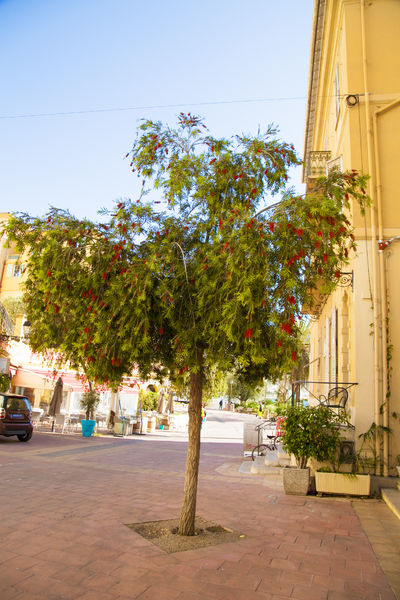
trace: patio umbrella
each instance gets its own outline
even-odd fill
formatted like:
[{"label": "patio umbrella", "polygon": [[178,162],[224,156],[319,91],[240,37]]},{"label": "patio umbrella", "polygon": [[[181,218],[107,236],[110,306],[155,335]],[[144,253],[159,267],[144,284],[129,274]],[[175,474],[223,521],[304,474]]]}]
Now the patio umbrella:
[{"label": "patio umbrella", "polygon": [[48,412],[49,416],[55,417],[55,415],[59,413],[61,405],[63,393],[63,382],[61,377],[59,377],[56,383],[51,400]]}]

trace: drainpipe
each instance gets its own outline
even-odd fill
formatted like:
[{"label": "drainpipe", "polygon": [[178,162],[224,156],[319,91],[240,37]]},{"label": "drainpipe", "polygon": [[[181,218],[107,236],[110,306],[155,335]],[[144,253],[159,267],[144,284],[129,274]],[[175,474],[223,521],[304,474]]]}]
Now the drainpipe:
[{"label": "drainpipe", "polygon": [[[380,305],[380,300],[378,286],[378,245],[376,223],[375,205],[373,201],[370,211],[371,224],[372,264],[373,288],[374,341],[374,392],[375,404],[374,408],[375,422],[378,427],[380,423],[381,389],[380,380],[381,370],[380,333],[379,329],[380,325],[379,313]],[[368,171],[371,177],[371,182],[370,186],[372,199],[374,200],[375,192],[375,180],[372,156],[373,136],[371,126],[371,116],[367,74],[368,63],[367,62],[365,20],[365,0],[360,0],[361,35],[363,75],[364,88],[367,150],[368,162]],[[377,474],[380,473],[381,462],[379,437],[376,435],[375,448],[377,460]]]},{"label": "drainpipe", "polygon": [[[388,390],[387,346],[388,342],[387,335],[387,313],[386,265],[383,248],[379,253],[380,283],[380,290],[382,306],[381,317],[382,345],[382,364],[383,386],[383,427],[389,428],[389,415],[390,413],[389,400],[387,396]],[[378,141],[378,117],[400,104],[400,99],[389,104],[383,108],[376,111],[373,116],[374,150],[376,173],[377,208],[378,218],[378,230],[379,240],[383,241],[382,195],[382,189],[380,167]],[[388,476],[389,472],[389,457],[390,453],[389,444],[389,436],[388,431],[383,431],[383,472],[384,476]]]}]

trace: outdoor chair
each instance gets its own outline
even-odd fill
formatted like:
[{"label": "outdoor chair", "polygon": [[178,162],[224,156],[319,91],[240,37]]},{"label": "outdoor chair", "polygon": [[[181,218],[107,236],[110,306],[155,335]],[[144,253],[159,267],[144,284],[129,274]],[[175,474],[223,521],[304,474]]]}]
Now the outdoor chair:
[{"label": "outdoor chair", "polygon": [[36,411],[32,411],[31,416],[32,425],[37,428],[40,422],[41,422],[41,418],[42,412]]},{"label": "outdoor chair", "polygon": [[61,428],[61,432],[63,433],[64,432],[65,422],[65,415],[63,414],[56,414],[54,418],[54,427],[57,428],[57,427]]},{"label": "outdoor chair", "polygon": [[342,387],[335,387],[330,389],[327,396],[322,395],[318,398],[320,405],[326,406],[330,408],[336,408],[334,409],[344,410],[346,406],[348,399],[348,392],[346,388]]}]

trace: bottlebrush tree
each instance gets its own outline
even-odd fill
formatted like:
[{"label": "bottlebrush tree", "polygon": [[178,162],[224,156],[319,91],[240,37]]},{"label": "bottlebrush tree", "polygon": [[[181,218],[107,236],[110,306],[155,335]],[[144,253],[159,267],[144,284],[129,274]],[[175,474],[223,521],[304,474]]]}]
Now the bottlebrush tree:
[{"label": "bottlebrush tree", "polygon": [[[37,350],[57,344],[77,359],[86,361],[89,377],[114,386],[136,365],[143,375],[168,373],[173,382],[187,376],[190,382],[189,435],[184,493],[179,529],[180,534],[193,535],[194,529],[200,447],[200,419],[203,385],[211,369],[238,373],[243,380],[254,381],[262,377],[275,378],[296,364],[301,333],[298,323],[302,304],[311,305],[316,286],[328,292],[334,288],[341,268],[354,244],[348,214],[350,199],[365,203],[365,177],[355,173],[333,173],[316,187],[311,196],[297,197],[287,188],[288,168],[300,163],[292,146],[279,140],[272,127],[254,137],[242,135],[228,140],[212,138],[201,119],[181,112],[176,129],[153,121],[143,121],[128,157],[131,168],[143,181],[139,199],[119,201],[104,224],[75,219],[67,212],[54,209],[42,219],[21,215],[9,222],[8,235],[29,251],[26,300],[28,317],[32,325],[32,342]],[[278,201],[271,205],[271,198],[278,195]],[[151,190],[158,190],[155,198],[151,198]]]}]

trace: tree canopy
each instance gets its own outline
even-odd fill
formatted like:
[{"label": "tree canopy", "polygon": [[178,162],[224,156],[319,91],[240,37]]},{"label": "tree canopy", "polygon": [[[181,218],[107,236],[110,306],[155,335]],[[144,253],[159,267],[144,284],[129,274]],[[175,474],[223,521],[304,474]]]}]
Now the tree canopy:
[{"label": "tree canopy", "polygon": [[[39,350],[45,347],[60,347],[75,365],[85,360],[92,378],[117,384],[122,374],[137,364],[145,375],[166,366],[173,377],[199,368],[199,361],[225,369],[234,367],[238,372],[272,377],[297,360],[298,334],[297,317],[303,304],[312,302],[311,292],[322,279],[329,292],[353,242],[345,210],[351,195],[362,199],[363,178],[355,173],[333,175],[310,197],[294,197],[286,188],[288,168],[299,163],[293,147],[279,140],[273,127],[255,137],[238,136],[229,140],[212,138],[199,118],[181,114],[177,130],[149,120],[142,124],[130,154],[132,168],[143,180],[143,191],[139,199],[119,201],[106,224],[78,220],[65,211],[54,209],[43,219],[23,216],[10,221],[9,234],[30,250],[25,301],[32,326],[32,345]],[[160,191],[160,199],[148,199],[147,183]],[[283,193],[282,200],[268,208],[271,194]]]}]

